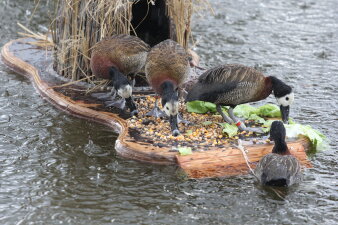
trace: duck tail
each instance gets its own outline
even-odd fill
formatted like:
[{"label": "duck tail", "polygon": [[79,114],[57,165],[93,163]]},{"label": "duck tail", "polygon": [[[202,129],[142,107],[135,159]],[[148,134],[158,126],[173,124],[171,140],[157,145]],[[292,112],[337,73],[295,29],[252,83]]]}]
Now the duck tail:
[{"label": "duck tail", "polygon": [[272,186],[277,186],[281,187],[289,185],[288,184],[287,180],[286,178],[272,179],[268,179],[268,177],[264,172],[261,177],[261,182],[263,185]]}]

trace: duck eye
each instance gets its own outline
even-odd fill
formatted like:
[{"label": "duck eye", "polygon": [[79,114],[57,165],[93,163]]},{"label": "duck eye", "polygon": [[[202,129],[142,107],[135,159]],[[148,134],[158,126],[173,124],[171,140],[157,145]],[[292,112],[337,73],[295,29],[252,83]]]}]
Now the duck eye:
[{"label": "duck eye", "polygon": [[286,99],[287,102],[289,99],[289,97],[284,98]]},{"label": "duck eye", "polygon": [[169,108],[170,107],[166,106],[166,109],[169,110]]}]

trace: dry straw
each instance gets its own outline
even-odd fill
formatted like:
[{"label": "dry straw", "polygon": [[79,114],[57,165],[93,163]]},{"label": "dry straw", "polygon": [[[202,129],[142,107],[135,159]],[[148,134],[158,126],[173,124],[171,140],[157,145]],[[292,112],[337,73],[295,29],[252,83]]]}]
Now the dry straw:
[{"label": "dry straw", "polygon": [[[55,44],[55,54],[54,69],[60,74],[72,80],[77,80],[87,77],[90,82],[93,78],[89,78],[90,74],[90,54],[92,46],[103,38],[115,34],[129,34],[133,28],[131,24],[132,14],[132,5],[140,1],[120,0],[58,0],[57,3],[56,17],[52,25],[52,37]],[[191,16],[195,9],[208,8],[209,4],[207,0],[166,0],[168,15],[175,26],[173,38],[186,48],[191,34]],[[147,0],[148,4],[156,4],[156,0]]]}]

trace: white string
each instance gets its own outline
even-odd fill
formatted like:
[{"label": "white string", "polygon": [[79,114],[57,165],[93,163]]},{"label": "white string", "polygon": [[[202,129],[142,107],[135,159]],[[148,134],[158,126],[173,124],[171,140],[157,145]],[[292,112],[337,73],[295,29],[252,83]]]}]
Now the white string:
[{"label": "white string", "polygon": [[259,179],[255,174],[249,163],[250,163],[250,162],[246,153],[245,147],[243,145],[241,140],[239,139],[238,138],[238,143],[237,148],[240,149],[246,162],[247,166],[252,174],[253,174],[255,178],[259,181]]},{"label": "white string", "polygon": [[[246,153],[245,147],[243,145],[241,140],[239,139],[238,138],[238,143],[237,148],[241,150],[242,153],[248,167],[250,171],[257,180],[258,182],[260,181],[258,177],[256,176],[249,163],[250,163],[250,162]],[[269,188],[279,197],[284,200],[286,199],[277,191],[279,190],[275,190],[273,187],[269,187],[268,185],[268,189]]]}]

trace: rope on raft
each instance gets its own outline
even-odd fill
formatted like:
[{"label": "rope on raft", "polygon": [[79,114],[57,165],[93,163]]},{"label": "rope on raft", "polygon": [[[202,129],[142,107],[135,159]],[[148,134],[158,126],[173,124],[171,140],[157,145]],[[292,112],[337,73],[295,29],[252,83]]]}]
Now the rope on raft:
[{"label": "rope on raft", "polygon": [[[246,164],[252,174],[256,179],[259,183],[260,180],[259,179],[254,172],[250,165],[251,162],[250,162],[246,153],[247,151],[243,145],[241,140],[239,138],[238,141],[237,148],[241,150],[244,160],[245,158]],[[280,198],[283,200],[285,200],[285,198],[281,195],[280,191],[279,191],[272,187],[268,186],[266,186],[270,189]]]}]

